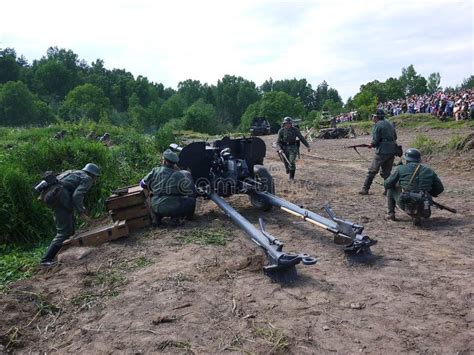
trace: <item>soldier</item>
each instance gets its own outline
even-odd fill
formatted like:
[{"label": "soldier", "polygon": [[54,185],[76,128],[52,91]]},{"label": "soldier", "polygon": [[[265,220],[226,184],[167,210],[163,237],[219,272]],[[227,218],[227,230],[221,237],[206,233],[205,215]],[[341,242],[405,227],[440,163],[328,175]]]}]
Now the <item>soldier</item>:
[{"label": "soldier", "polygon": [[192,178],[183,171],[179,171],[176,165],[179,160],[177,154],[168,149],[163,154],[162,166],[155,168],[147,175],[142,180],[140,185],[151,192],[151,205],[156,218],[154,225],[160,225],[163,217],[171,217],[174,225],[180,224],[182,218],[192,219],[194,215],[196,200],[193,185]]},{"label": "soldier", "polygon": [[443,192],[444,188],[442,182],[434,171],[430,168],[421,164],[421,154],[419,150],[411,148],[405,152],[404,157],[407,163],[406,165],[398,165],[390,177],[385,180],[384,186],[388,190],[387,199],[388,210],[387,219],[395,221],[395,206],[396,204],[403,210],[413,218],[413,225],[419,225],[421,217],[428,218],[431,213],[430,207],[432,204],[432,196],[436,197]]},{"label": "soldier", "polygon": [[279,152],[283,152],[288,159],[289,163],[285,163],[286,173],[289,174],[289,179],[294,180],[295,173],[296,167],[295,163],[298,153],[297,138],[307,147],[309,153],[310,151],[310,146],[304,137],[301,133],[297,127],[293,127],[293,120],[289,117],[285,117],[283,121],[283,126],[278,132],[278,136],[277,145],[280,147]]},{"label": "soldier", "polygon": [[90,218],[87,214],[83,202],[85,195],[91,188],[96,179],[100,174],[100,168],[95,164],[89,163],[81,170],[67,170],[56,177],[60,188],[55,198],[55,202],[50,205],[53,210],[55,223],[57,232],[48,249],[41,260],[41,265],[47,267],[54,265],[54,258],[61,248],[64,241],[75,233],[74,209],[79,213],[82,219],[89,222]]},{"label": "soldier", "polygon": [[371,185],[377,173],[381,170],[380,174],[385,181],[390,175],[396,152],[397,146],[396,142],[397,136],[394,126],[389,122],[385,120],[384,110],[380,109],[377,109],[376,114],[372,115],[372,119],[375,124],[372,130],[372,141],[368,148],[376,148],[375,155],[369,168],[368,173],[363,186],[359,193],[362,195],[367,195]]}]

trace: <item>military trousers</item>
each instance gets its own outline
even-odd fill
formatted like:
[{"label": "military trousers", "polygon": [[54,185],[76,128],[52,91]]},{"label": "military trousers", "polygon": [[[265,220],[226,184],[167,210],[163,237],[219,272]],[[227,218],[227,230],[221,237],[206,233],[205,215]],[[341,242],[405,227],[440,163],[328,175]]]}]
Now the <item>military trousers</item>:
[{"label": "military trousers", "polygon": [[390,175],[395,157],[393,154],[375,154],[375,155],[368,170],[368,177],[374,178],[380,170],[380,174],[383,179],[387,179]]},{"label": "military trousers", "polygon": [[296,144],[295,145],[285,146],[282,149],[289,162],[289,165],[286,161],[285,163],[285,167],[290,171],[295,171],[296,169],[296,159],[298,155],[298,148]]}]

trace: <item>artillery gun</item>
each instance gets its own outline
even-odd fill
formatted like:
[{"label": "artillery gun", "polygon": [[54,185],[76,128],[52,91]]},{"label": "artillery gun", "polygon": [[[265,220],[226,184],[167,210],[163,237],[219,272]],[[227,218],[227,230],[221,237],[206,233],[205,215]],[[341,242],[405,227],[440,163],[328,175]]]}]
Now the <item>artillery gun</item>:
[{"label": "artillery gun", "polygon": [[335,235],[335,241],[346,245],[345,252],[353,254],[365,255],[370,252],[370,247],[377,242],[362,234],[363,227],[357,224],[337,218],[330,207],[325,207],[330,219],[321,216],[280,198],[274,195],[274,182],[270,172],[262,165],[266,154],[266,145],[260,138],[256,137],[232,139],[225,137],[210,144],[203,142],[194,142],[182,147],[172,143],[169,148],[180,152],[178,165],[181,169],[188,170],[192,175],[198,196],[211,200],[215,203],[259,246],[265,251],[269,263],[264,269],[265,273],[275,281],[284,282],[291,280],[296,276],[296,265],[300,263],[307,265],[314,265],[318,260],[304,253],[296,254],[287,253],[283,251],[283,243],[265,230],[265,225],[262,218],[259,219],[259,230],[228,204],[224,198],[236,194],[247,194],[253,206],[263,211],[269,211],[275,206],[302,219],[331,232]]}]

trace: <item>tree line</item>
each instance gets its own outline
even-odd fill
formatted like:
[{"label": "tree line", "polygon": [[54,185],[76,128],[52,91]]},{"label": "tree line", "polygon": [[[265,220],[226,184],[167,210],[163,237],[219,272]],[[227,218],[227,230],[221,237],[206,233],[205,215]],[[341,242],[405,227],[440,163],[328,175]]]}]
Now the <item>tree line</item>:
[{"label": "tree line", "polygon": [[166,87],[162,84],[149,81],[145,76],[134,76],[124,69],[106,69],[103,60],[99,59],[89,64],[71,50],[50,47],[42,58],[31,63],[23,56],[18,56],[13,48],[0,49],[0,126],[42,125],[57,121],[74,122],[81,120],[109,123],[120,126],[131,126],[143,131],[153,132],[165,126],[213,134],[238,129],[247,129],[253,116],[266,116],[275,128],[283,116],[291,116],[309,120],[317,119],[324,110],[334,115],[349,110],[359,110],[363,118],[379,102],[403,97],[411,93],[420,94],[437,90],[440,82],[439,73],[433,73],[426,79],[417,73],[412,65],[403,69],[400,78],[391,78],[384,82],[375,81],[362,85],[359,92],[344,105],[338,91],[323,81],[314,89],[306,79],[267,80],[259,86],[240,76],[226,75],[214,85],[190,79],[179,82],[177,89]]}]

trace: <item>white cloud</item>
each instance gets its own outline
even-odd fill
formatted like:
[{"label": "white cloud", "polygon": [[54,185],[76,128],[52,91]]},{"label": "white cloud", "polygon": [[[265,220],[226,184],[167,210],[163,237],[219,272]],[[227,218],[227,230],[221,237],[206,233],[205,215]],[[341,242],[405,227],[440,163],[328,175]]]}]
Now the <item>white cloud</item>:
[{"label": "white cloud", "polygon": [[[175,88],[179,82],[190,78],[213,84],[225,74],[239,75],[260,85],[265,79],[306,78],[315,87],[324,80],[337,89],[344,99],[355,94],[360,85],[375,79],[381,80],[400,75],[401,69],[411,64],[422,74],[426,76],[435,71],[440,72],[443,85],[455,85],[473,73],[473,35],[472,2],[468,0],[377,1],[373,0],[349,1],[252,1],[246,0],[233,2],[204,0],[198,1],[151,1],[144,0],[98,1],[86,0],[79,2],[52,0],[39,1],[26,0],[2,4],[2,20],[0,24],[0,47],[12,47],[31,60],[40,58],[50,46],[70,49],[89,62],[98,58],[103,59],[107,68],[122,68]],[[458,20],[463,13],[463,21]]]}]

